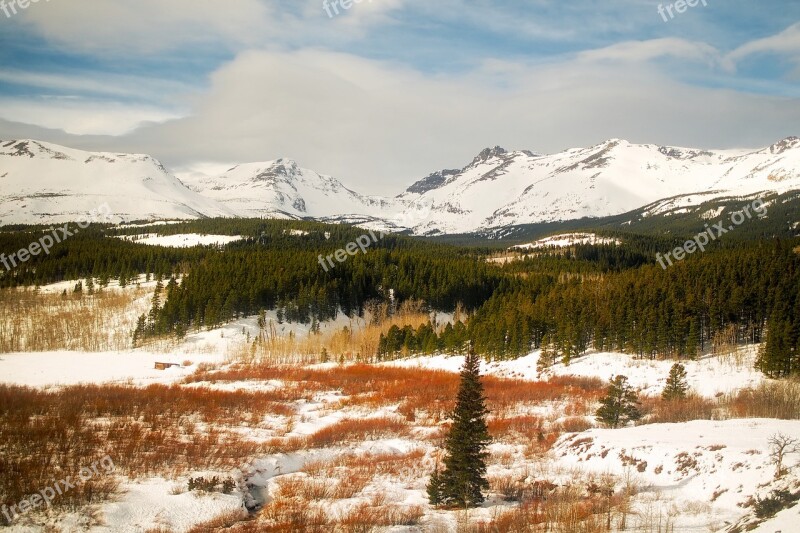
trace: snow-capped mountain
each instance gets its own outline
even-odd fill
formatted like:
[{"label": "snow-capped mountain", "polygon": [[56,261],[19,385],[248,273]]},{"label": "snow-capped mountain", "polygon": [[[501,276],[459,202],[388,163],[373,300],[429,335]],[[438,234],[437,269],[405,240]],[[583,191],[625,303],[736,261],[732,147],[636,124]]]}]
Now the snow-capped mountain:
[{"label": "snow-capped mountain", "polygon": [[281,159],[274,161],[238,165],[217,177],[185,177],[184,181],[192,190],[223,204],[243,217],[310,218],[324,218],[342,216],[374,217],[384,215],[395,210],[398,203],[395,199],[363,196],[347,188],[335,178],[302,168],[294,160]]},{"label": "snow-capped mountain", "polygon": [[0,220],[4,223],[40,223],[73,220],[106,201],[120,220],[220,216],[304,218],[363,225],[375,229],[395,231],[409,230],[418,235],[470,233],[527,224],[617,215],[652,205],[653,215],[665,210],[696,205],[719,197],[752,195],[764,191],[783,192],[800,189],[800,138],[790,137],[764,149],[711,151],[631,143],[616,138],[588,148],[577,148],[549,155],[525,151],[509,152],[499,147],[484,150],[462,169],[436,171],[393,198],[362,195],[347,188],[338,179],[306,169],[289,159],[239,165],[218,176],[185,176],[186,186],[150,156],[90,153],[35,141],[0,141]]},{"label": "snow-capped mountain", "polygon": [[716,197],[752,194],[762,191],[783,191],[800,189],[800,138],[789,138],[765,149],[756,151],[744,150],[710,151],[636,144],[616,139],[588,148],[573,149],[553,155],[541,155],[526,151],[508,152],[499,147],[485,150],[461,171],[446,171],[435,174],[417,183],[400,196],[402,200],[424,202],[432,206],[430,217],[413,228],[416,234],[464,233],[515,225],[621,214],[663,199],[673,199],[672,205],[693,205]]},{"label": "snow-capped mountain", "polygon": [[141,220],[145,219],[217,217],[236,216],[231,210],[188,189],[156,160],[148,155],[140,155],[87,152],[32,140],[0,141],[0,220],[4,224],[46,224],[79,220],[94,212],[103,204],[108,204],[112,221]]}]

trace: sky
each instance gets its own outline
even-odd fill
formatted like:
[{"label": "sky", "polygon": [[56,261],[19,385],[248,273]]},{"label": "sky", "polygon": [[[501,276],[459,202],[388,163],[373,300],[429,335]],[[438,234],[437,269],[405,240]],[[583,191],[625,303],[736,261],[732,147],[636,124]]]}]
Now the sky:
[{"label": "sky", "polygon": [[335,176],[352,189],[369,194],[396,194],[434,170],[465,167],[481,149],[492,146],[549,153],[620,137],[632,142],[705,148],[760,148],[800,132],[800,2],[789,0],[692,0],[693,6],[646,0],[253,0],[39,0],[22,9],[17,0],[0,0],[0,139],[32,138],[84,149],[152,154],[177,173],[218,173],[238,163],[292,158],[304,167]]}]

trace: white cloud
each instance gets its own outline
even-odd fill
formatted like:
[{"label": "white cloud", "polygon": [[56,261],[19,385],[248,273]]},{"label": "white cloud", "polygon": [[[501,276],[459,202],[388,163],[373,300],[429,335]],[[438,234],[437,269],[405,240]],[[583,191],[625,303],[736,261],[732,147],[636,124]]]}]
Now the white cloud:
[{"label": "white cloud", "polygon": [[572,146],[592,144],[611,137],[624,137],[633,141],[713,147],[762,146],[795,132],[800,119],[800,106],[792,100],[687,85],[674,80],[648,62],[573,60],[556,64],[532,65],[516,62],[488,62],[467,73],[442,77],[387,63],[316,50],[293,52],[245,52],[213,75],[209,92],[200,99],[191,116],[138,130],[122,139],[128,149],[155,153],[176,164],[197,161],[244,162],[290,157],[310,168],[337,176],[353,187],[371,192],[396,192],[434,169],[464,165],[484,146],[500,144],[509,148],[554,151]]},{"label": "white cloud", "polygon": [[42,36],[73,50],[89,51],[100,54],[121,51],[150,53],[180,45],[204,42],[224,42],[243,44],[257,42],[262,32],[272,31],[279,26],[274,13],[267,4],[256,0],[238,0],[234,2],[221,0],[59,0],[46,3],[33,4],[17,16],[23,23],[29,25]]},{"label": "white cloud", "polygon": [[71,51],[102,56],[122,57],[131,54],[156,56],[169,50],[202,47],[198,56],[201,60],[212,47],[223,52],[235,52],[268,46],[303,46],[350,42],[362,38],[369,27],[390,23],[392,13],[404,7],[409,0],[364,0],[347,10],[340,9],[341,15],[329,19],[321,0],[294,2],[281,0],[121,0],[60,0],[47,3],[32,4],[30,8],[20,12],[15,19],[46,40]]},{"label": "white cloud", "polygon": [[35,100],[12,98],[0,98],[0,117],[6,120],[47,128],[63,130],[68,133],[76,135],[124,135],[149,122],[162,122],[176,118],[176,114],[158,109],[107,102],[100,105],[95,101],[86,101],[76,98],[68,98],[54,97]]},{"label": "white cloud", "polygon": [[751,56],[761,54],[774,54],[786,56],[795,63],[800,64],[800,23],[796,23],[785,30],[775,35],[764,38],[751,41],[735,49],[724,57],[723,64],[726,69],[731,72],[735,71],[738,63]]},{"label": "white cloud", "polygon": [[630,41],[618,43],[604,48],[586,51],[579,54],[579,59],[586,61],[644,62],[667,57],[704,62],[710,66],[719,65],[721,58],[719,51],[706,43],[689,41],[677,38],[663,38],[644,41]]},{"label": "white cloud", "polygon": [[41,89],[53,92],[67,93],[77,97],[88,94],[129,99],[161,101],[168,100],[176,95],[185,95],[198,89],[185,83],[158,78],[103,73],[99,74],[91,71],[72,71],[68,73],[38,72],[30,72],[10,69],[0,71],[0,82]]}]

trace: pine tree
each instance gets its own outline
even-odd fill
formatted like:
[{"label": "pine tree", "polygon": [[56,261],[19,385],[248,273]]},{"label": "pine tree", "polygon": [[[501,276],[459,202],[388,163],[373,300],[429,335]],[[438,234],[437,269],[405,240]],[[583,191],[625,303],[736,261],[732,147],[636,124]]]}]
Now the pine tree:
[{"label": "pine tree", "polygon": [[461,382],[453,415],[453,424],[445,442],[444,470],[433,474],[428,490],[431,503],[465,507],[479,505],[484,501],[483,490],[490,488],[486,476],[486,448],[491,441],[486,421],[487,412],[480,374],[480,359],[470,345],[461,373]]},{"label": "pine tree", "polygon": [[430,505],[440,505],[442,502],[442,479],[439,470],[439,465],[437,464],[434,472],[431,477],[426,489]]},{"label": "pine tree", "polygon": [[688,390],[687,375],[685,368],[682,364],[676,363],[671,367],[665,387],[662,394],[662,398],[666,401],[680,400],[685,398]]},{"label": "pine tree", "polygon": [[693,360],[697,359],[699,345],[700,343],[699,339],[700,337],[698,322],[696,319],[691,319],[689,326],[688,336],[686,344],[686,355]]},{"label": "pine tree", "polygon": [[150,330],[151,334],[158,334],[157,323],[159,317],[159,313],[161,309],[161,293],[164,287],[159,279],[156,285],[152,299],[151,308],[148,318]]},{"label": "pine tree", "polygon": [[134,348],[138,347],[138,343],[145,337],[147,328],[146,317],[145,315],[140,315],[138,319],[136,328],[133,334],[133,346]]},{"label": "pine tree", "polygon": [[797,338],[794,339],[792,318],[788,318],[786,310],[781,307],[777,306],[770,316],[767,328],[766,339],[760,349],[756,367],[768,376],[774,378],[785,378],[797,372],[798,368]]},{"label": "pine tree", "polygon": [[631,421],[635,421],[640,419],[642,415],[638,407],[639,402],[636,392],[629,383],[627,376],[619,375],[612,379],[607,390],[607,395],[600,400],[601,406],[596,413],[596,419],[612,428],[616,428],[627,425]]}]

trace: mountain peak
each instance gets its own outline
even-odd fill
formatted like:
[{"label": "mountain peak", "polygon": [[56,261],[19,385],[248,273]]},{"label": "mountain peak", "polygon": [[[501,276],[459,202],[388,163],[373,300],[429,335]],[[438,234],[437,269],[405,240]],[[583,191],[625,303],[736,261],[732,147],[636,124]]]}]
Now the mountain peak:
[{"label": "mountain peak", "polygon": [[423,194],[427,192],[440,187],[445,184],[448,180],[454,176],[458,176],[461,172],[460,170],[447,169],[435,172],[411,185],[405,192],[412,194]]},{"label": "mountain peak", "polygon": [[471,164],[474,165],[484,162],[492,158],[497,157],[502,157],[508,153],[505,149],[499,146],[495,146],[494,148],[486,148],[479,153],[475,158]]},{"label": "mountain peak", "polygon": [[286,158],[280,158],[272,163],[271,168],[276,172],[282,173],[288,176],[297,174],[300,170],[299,164],[295,160]]},{"label": "mountain peak", "polygon": [[0,150],[3,154],[15,157],[22,157],[33,158],[44,154],[51,158],[67,160],[71,159],[69,156],[59,150],[59,146],[28,139],[19,139],[17,140],[0,140]]},{"label": "mountain peak", "polygon": [[774,144],[770,148],[770,152],[774,154],[779,154],[791,149],[800,148],[800,139],[796,136],[790,136]]}]

